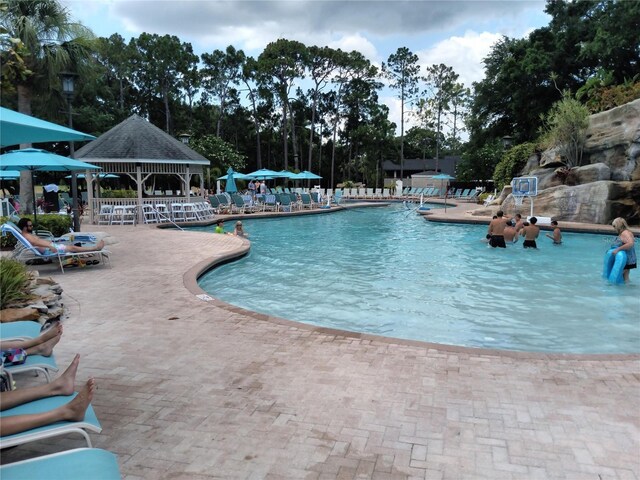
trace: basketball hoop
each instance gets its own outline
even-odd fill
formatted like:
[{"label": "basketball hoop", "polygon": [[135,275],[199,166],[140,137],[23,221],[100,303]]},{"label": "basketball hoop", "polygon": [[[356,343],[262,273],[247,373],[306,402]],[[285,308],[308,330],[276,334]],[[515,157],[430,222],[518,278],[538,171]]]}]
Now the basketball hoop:
[{"label": "basketball hoop", "polygon": [[524,196],[518,195],[513,195],[516,209],[516,211],[520,211],[519,210],[522,205],[524,198]]}]

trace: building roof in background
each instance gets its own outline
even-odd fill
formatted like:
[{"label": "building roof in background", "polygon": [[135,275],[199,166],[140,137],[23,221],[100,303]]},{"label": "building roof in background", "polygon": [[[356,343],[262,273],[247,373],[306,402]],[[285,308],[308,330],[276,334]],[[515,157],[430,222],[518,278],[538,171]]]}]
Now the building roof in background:
[{"label": "building roof in background", "polygon": [[[403,171],[407,172],[420,173],[425,175],[439,173],[447,173],[454,176],[456,166],[461,160],[460,156],[447,156],[438,160],[438,172],[435,172],[436,164],[436,158],[422,159],[405,159]],[[401,169],[399,163],[396,163],[390,160],[385,160],[382,166],[383,170],[389,172],[398,171]]]},{"label": "building roof in background", "polygon": [[188,163],[200,165],[209,165],[210,161],[183,143],[141,117],[134,114],[96,139],[75,152],[75,158],[93,162],[114,162],[133,161],[145,163],[157,162],[162,163]]}]

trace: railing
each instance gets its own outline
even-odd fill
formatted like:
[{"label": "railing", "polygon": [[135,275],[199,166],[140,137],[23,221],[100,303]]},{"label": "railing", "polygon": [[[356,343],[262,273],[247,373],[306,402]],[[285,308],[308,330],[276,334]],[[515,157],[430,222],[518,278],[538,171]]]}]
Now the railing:
[{"label": "railing", "polygon": [[[188,200],[184,197],[144,197],[139,205],[137,198],[96,198],[92,199],[90,222],[95,224],[98,218],[98,215],[103,205],[118,206],[133,206],[140,207],[143,205],[150,205],[155,209],[157,204],[163,204],[170,208],[171,203],[192,203],[194,202],[209,201],[204,198],[199,196],[191,196]],[[141,208],[138,208],[139,215],[141,216]],[[137,221],[142,222],[141,217]]]}]

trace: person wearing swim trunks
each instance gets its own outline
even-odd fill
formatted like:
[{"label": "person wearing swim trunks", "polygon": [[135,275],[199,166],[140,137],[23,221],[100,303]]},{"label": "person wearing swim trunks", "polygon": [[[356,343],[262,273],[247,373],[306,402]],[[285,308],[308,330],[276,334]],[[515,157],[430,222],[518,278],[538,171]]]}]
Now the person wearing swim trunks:
[{"label": "person wearing swim trunks", "polygon": [[635,236],[629,229],[627,222],[623,218],[619,217],[612,222],[612,225],[618,234],[618,237],[612,246],[616,248],[612,252],[614,256],[621,251],[625,251],[627,255],[627,262],[623,270],[623,278],[625,283],[629,283],[629,274],[631,269],[637,268],[637,258],[635,248]]},{"label": "person wearing swim trunks", "polygon": [[504,230],[504,236],[505,242],[510,243],[517,243],[517,242],[519,238],[519,234],[515,228],[512,220],[508,221]]},{"label": "person wearing swim trunks", "polygon": [[507,224],[508,219],[504,218],[504,214],[503,211],[498,211],[495,218],[490,222],[488,229],[488,235],[491,236],[489,240],[489,245],[494,248],[506,248],[504,236],[504,230]]},{"label": "person wearing swim trunks", "polygon": [[536,226],[537,220],[536,216],[529,219],[528,225],[526,222],[521,231],[525,239],[523,243],[524,248],[537,248],[536,240],[539,235],[540,229]]},{"label": "person wearing swim trunks", "polygon": [[524,226],[524,222],[521,215],[519,213],[515,215],[515,227],[517,232],[521,232],[520,231]]},{"label": "person wearing swim trunks", "polygon": [[550,222],[553,227],[554,227],[552,235],[546,234],[544,235],[548,238],[552,239],[554,245],[561,245],[562,243],[562,235],[559,227],[558,226],[558,221],[554,220]]},{"label": "person wearing swim trunks", "polygon": [[30,242],[32,246],[36,248],[43,253],[53,252],[66,253],[74,253],[93,252],[101,250],[104,248],[104,241],[100,241],[94,246],[90,246],[84,247],[71,244],[64,244],[55,243],[37,236],[32,233],[33,229],[33,224],[31,220],[27,218],[21,218],[17,225],[25,239]]}]

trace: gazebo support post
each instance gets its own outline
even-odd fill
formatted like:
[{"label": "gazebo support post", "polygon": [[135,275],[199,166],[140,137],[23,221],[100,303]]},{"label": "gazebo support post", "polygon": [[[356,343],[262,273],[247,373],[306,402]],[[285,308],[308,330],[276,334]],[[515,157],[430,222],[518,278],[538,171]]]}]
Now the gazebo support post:
[{"label": "gazebo support post", "polygon": [[143,217],[142,204],[143,206],[142,196],[143,190],[141,174],[141,164],[136,162],[136,173],[137,195],[137,223],[140,224],[143,222]]},{"label": "gazebo support post", "polygon": [[190,200],[190,178],[191,176],[189,166],[187,163],[186,167],[185,182],[185,186],[186,198],[187,204]]}]

